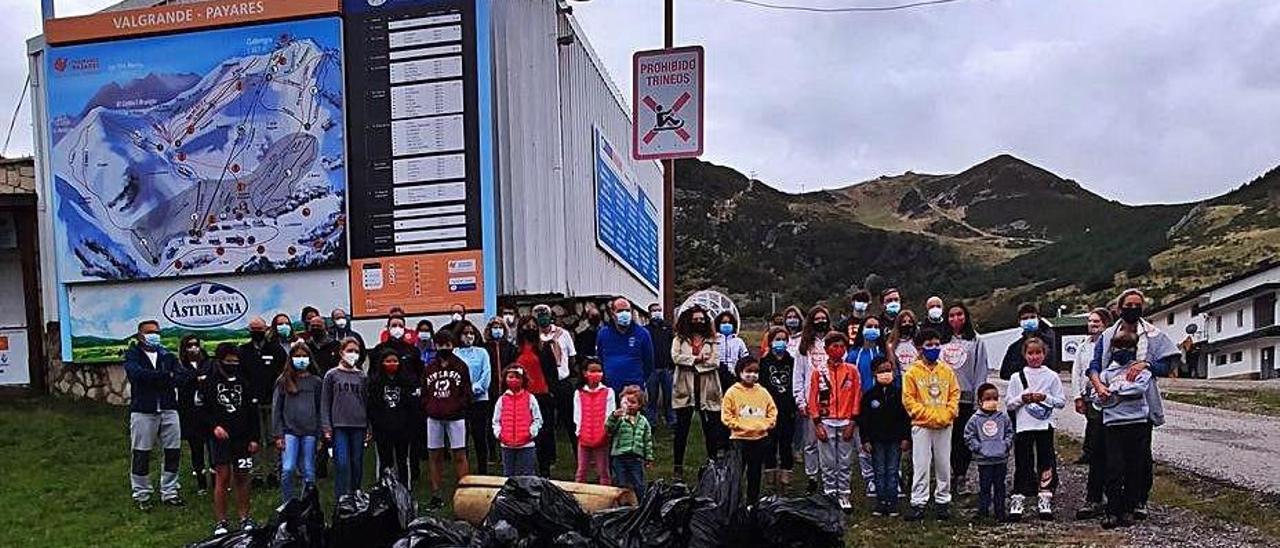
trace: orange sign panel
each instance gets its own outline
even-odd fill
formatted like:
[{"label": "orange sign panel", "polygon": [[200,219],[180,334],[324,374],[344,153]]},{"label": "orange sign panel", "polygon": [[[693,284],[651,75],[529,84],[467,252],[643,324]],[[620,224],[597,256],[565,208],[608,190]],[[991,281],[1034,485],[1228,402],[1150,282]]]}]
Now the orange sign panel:
[{"label": "orange sign panel", "polygon": [[313,15],[338,13],[341,0],[211,0],[202,2],[103,12],[82,16],[51,19],[44,22],[45,40],[51,44],[87,41],[247,23],[285,19]]},{"label": "orange sign panel", "polygon": [[470,310],[483,309],[483,271],[481,250],[462,251],[352,260],[350,269],[352,313],[358,317],[386,316],[392,307],[400,307],[408,314],[445,313],[454,303],[461,304]]}]

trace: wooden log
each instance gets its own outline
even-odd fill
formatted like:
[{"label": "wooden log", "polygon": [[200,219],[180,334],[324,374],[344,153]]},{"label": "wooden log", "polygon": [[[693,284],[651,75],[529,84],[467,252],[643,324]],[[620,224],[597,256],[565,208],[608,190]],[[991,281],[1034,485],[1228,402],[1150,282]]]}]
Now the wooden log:
[{"label": "wooden log", "polygon": [[[470,475],[460,479],[454,495],[453,506],[455,518],[466,521],[472,525],[479,526],[489,511],[492,502],[498,492],[507,481],[506,477]],[[615,487],[552,480],[552,483],[574,497],[585,512],[592,513],[601,510],[623,506],[634,506],[638,504],[635,495],[630,489]]]}]

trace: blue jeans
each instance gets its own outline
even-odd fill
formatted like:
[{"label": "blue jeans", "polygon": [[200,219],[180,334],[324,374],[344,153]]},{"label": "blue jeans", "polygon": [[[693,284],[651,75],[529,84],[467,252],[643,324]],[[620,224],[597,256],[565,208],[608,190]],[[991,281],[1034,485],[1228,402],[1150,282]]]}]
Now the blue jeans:
[{"label": "blue jeans", "polygon": [[1007,473],[1007,461],[996,464],[978,464],[979,479],[978,514],[985,514],[990,510],[998,518],[1004,518],[1006,514],[1004,502],[1006,491],[1005,484]]},{"label": "blue jeans", "polygon": [[659,401],[661,404],[667,424],[675,424],[676,418],[672,405],[673,383],[673,371],[669,369],[656,369],[650,376],[646,384],[649,401],[645,414],[651,424],[656,426]]},{"label": "blue jeans", "polygon": [[317,436],[298,436],[286,433],[284,437],[284,448],[281,460],[281,477],[282,503],[294,498],[294,473],[300,468],[305,485],[314,485],[316,481],[316,456]]},{"label": "blue jeans", "polygon": [[896,441],[885,442],[877,441],[872,443],[872,449],[871,456],[877,499],[880,505],[884,507],[896,507],[898,496],[898,483],[901,460],[900,442]]},{"label": "blue jeans", "polygon": [[335,492],[337,497],[359,490],[361,485],[363,474],[363,465],[365,428],[337,427],[333,428]]},{"label": "blue jeans", "polygon": [[536,472],[536,463],[537,451],[536,447],[514,448],[502,447],[501,454],[503,469],[503,474],[508,477],[523,476],[533,476]]},{"label": "blue jeans", "polygon": [[643,498],[646,489],[644,471],[645,462],[643,458],[635,455],[621,455],[612,457],[611,463],[614,485],[618,487],[630,488],[634,491],[637,498]]}]

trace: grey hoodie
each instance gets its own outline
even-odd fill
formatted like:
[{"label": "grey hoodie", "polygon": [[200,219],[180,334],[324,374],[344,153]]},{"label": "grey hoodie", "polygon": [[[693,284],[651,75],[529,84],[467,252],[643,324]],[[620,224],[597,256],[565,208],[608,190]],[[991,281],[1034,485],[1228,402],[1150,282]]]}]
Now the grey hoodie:
[{"label": "grey hoodie", "polygon": [[974,390],[987,380],[988,373],[987,358],[984,344],[978,339],[971,340],[956,336],[949,341],[943,344],[940,357],[941,361],[952,367],[958,382],[960,390],[960,402],[968,404],[976,403]]},{"label": "grey hoodie", "polygon": [[988,412],[979,409],[966,423],[964,431],[964,441],[972,453],[974,462],[978,465],[993,465],[1005,463],[1009,452],[1013,445],[1014,427],[1008,413],[1002,411]]},{"label": "grey hoodie", "polygon": [[1128,370],[1128,365],[1122,365],[1114,360],[1101,374],[1101,380],[1113,394],[1107,401],[1101,402],[1103,409],[1103,425],[1110,426],[1144,423],[1151,419],[1152,410],[1149,402],[1153,397],[1152,393],[1157,390],[1150,370],[1143,370],[1132,383],[1124,378]]},{"label": "grey hoodie", "polygon": [[352,428],[367,428],[367,387],[368,379],[366,373],[359,369],[349,369],[339,366],[328,371],[324,376],[321,397],[321,426],[325,431],[343,427]]}]

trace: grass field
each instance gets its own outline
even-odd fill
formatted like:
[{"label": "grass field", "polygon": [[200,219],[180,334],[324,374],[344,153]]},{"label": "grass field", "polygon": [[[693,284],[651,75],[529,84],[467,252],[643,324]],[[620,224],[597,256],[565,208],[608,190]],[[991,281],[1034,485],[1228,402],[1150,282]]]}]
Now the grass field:
[{"label": "grass field", "polygon": [[1190,391],[1171,391],[1165,394],[1166,398],[1174,401],[1195,405],[1270,416],[1280,416],[1280,392],[1272,390],[1259,389],[1237,390],[1198,389]]},{"label": "grass field", "polygon": [[[178,510],[160,506],[145,515],[130,504],[128,482],[127,410],[100,404],[43,399],[0,399],[0,486],[0,503],[4,508],[6,526],[0,528],[0,547],[72,546],[175,547],[206,537],[213,524],[209,496],[196,496],[184,454],[183,491],[189,505]],[[848,544],[852,546],[883,546],[906,545],[929,547],[1018,544],[1023,546],[1103,544],[1115,541],[1091,523],[1028,524],[1019,526],[976,526],[961,518],[943,525],[930,520],[920,524],[907,524],[897,519],[871,518],[857,494],[859,507],[849,522]],[[1266,535],[1280,535],[1280,526],[1270,526],[1258,513],[1258,500],[1252,493],[1207,484],[1194,478],[1162,470],[1157,480],[1156,501],[1204,513],[1209,519],[1255,526]],[[649,479],[670,474],[670,432],[663,426],[657,431],[659,463]],[[254,496],[254,517],[265,523],[278,501],[278,490],[261,489]],[[696,426],[689,443],[689,478],[695,477],[695,464],[703,460],[702,441]],[[562,446],[555,478],[572,478],[566,444]],[[1062,463],[1078,456],[1079,448],[1064,438],[1060,446]],[[321,492],[325,505],[332,505],[332,480],[321,480]],[[374,458],[371,449],[366,461],[366,486],[371,481]],[[420,502],[428,498],[424,488],[415,490]],[[791,493],[799,495],[805,486],[799,480]]]}]

